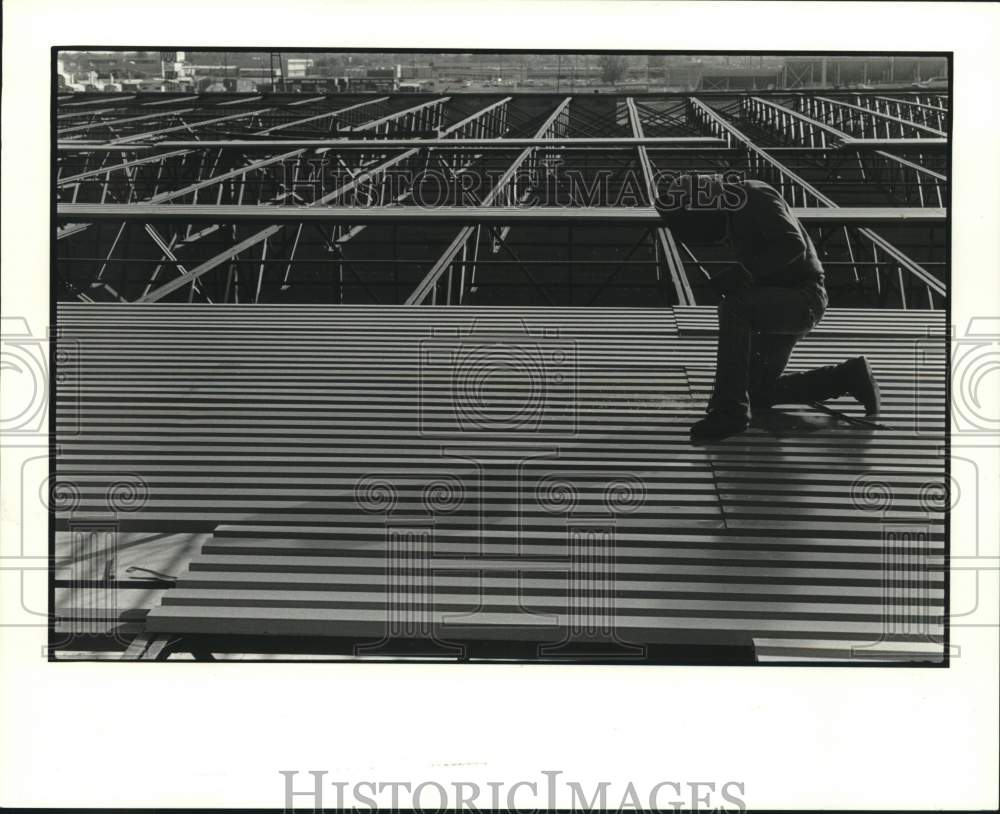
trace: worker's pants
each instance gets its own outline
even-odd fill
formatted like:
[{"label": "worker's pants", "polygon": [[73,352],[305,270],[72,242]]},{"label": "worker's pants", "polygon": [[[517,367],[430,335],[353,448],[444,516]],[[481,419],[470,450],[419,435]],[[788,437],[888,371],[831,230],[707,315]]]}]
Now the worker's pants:
[{"label": "worker's pants", "polygon": [[801,287],[745,286],[734,288],[723,298],[718,308],[719,326],[715,387],[708,410],[749,416],[750,406],[768,407],[775,403],[820,401],[844,394],[845,384],[842,365],[826,366],[802,373],[783,374],[785,367],[797,341],[810,332],[823,315],[827,302],[825,290],[818,284],[807,284]]}]

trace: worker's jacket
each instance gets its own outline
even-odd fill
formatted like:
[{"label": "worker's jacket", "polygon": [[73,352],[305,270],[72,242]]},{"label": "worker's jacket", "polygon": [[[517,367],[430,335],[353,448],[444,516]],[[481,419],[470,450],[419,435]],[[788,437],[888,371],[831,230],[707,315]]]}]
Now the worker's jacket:
[{"label": "worker's jacket", "polygon": [[740,207],[729,209],[728,228],[728,240],[736,258],[751,276],[755,285],[797,286],[806,283],[813,283],[823,287],[824,272],[813,243],[778,191],[766,183],[755,180],[746,180],[740,183],[746,198]]}]

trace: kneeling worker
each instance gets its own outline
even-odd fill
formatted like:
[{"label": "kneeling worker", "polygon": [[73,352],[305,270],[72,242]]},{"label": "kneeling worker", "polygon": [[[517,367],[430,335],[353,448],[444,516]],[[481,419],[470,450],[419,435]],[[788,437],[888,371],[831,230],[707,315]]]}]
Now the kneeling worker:
[{"label": "kneeling worker", "polygon": [[864,356],[801,373],[783,373],[796,342],[809,333],[820,320],[828,304],[823,269],[811,240],[778,191],[764,182],[713,175],[688,174],[678,177],[655,203],[664,223],[679,241],[697,243],[728,242],[738,262],[712,278],[712,286],[722,296],[718,311],[718,341],[715,382],[706,417],[691,426],[691,439],[698,442],[718,440],[748,429],[751,409],[766,409],[777,403],[821,402],[849,393],[863,405],[868,416],[877,415],[880,407],[879,387]]}]

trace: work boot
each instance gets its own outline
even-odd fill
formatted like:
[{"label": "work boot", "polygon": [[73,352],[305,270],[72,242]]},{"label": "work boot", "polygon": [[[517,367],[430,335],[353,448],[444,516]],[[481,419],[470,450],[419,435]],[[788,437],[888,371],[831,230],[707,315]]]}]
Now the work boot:
[{"label": "work boot", "polygon": [[696,443],[717,441],[744,431],[749,427],[749,418],[744,414],[732,411],[714,410],[690,427],[690,439]]},{"label": "work boot", "polygon": [[847,360],[842,366],[844,389],[848,393],[864,406],[866,415],[871,416],[878,415],[881,406],[880,389],[869,364],[864,355]]}]

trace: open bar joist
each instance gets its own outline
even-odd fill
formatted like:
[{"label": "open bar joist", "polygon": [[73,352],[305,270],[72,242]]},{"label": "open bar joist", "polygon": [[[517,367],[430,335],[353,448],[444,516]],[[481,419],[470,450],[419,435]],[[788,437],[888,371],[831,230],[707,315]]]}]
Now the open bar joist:
[{"label": "open bar joist", "polygon": [[856,94],[852,99],[853,104],[881,113],[890,114],[897,118],[907,119],[916,123],[932,127],[939,131],[947,132],[950,118],[948,108],[940,104],[930,104],[912,99],[908,99],[891,96]]},{"label": "open bar joist", "polygon": [[[201,264],[197,268],[201,271],[208,271],[219,267],[219,261],[233,261],[234,254],[239,254],[248,247],[254,245],[254,240],[252,236],[248,241],[240,241],[233,246],[224,250],[218,255]],[[502,103],[506,100],[502,99],[482,111],[483,116],[470,116],[457,124],[452,128],[463,128],[467,129],[471,127],[482,128],[484,121],[488,121],[490,116],[499,113],[505,113]],[[437,142],[442,147],[436,147],[430,152],[438,157],[456,154],[453,163],[458,163],[457,156],[459,152],[458,147],[464,140],[460,138],[454,138],[460,133],[444,133],[452,137],[446,139],[449,146],[445,148],[445,139]],[[539,143],[543,145],[556,145],[560,141],[559,137],[565,135],[566,130],[563,128],[556,132],[554,136],[548,139],[541,140]],[[501,228],[498,232],[496,239],[502,242],[506,228]],[[350,233],[355,233],[360,229],[364,229],[364,224],[355,224],[352,228]],[[213,210],[219,213],[227,212],[224,206],[220,208],[217,204],[212,206]],[[270,228],[265,231],[268,237],[277,233]],[[381,142],[374,142],[370,149],[375,150]],[[172,210],[170,214],[174,215],[180,214],[180,210]],[[422,139],[419,143],[423,146],[427,146],[427,141]],[[275,261],[272,257],[266,262],[284,262],[283,260]],[[702,139],[706,142],[718,142],[714,139]],[[350,206],[351,201],[344,201],[343,205]],[[469,150],[463,148],[462,153],[469,154]],[[533,168],[538,162],[529,162]],[[489,142],[495,144],[499,142],[495,139]],[[535,150],[525,150],[533,155]],[[600,127],[604,122],[595,122]],[[323,205],[323,200],[315,202]],[[311,217],[308,213],[305,218],[309,219]],[[523,179],[518,179],[519,183],[523,183]],[[146,292],[155,296],[154,292]],[[468,162],[467,154],[464,160]],[[475,134],[474,130],[467,131]],[[176,290],[173,286],[170,290]],[[270,159],[263,159],[269,162]],[[404,222],[409,219],[402,219]],[[509,141],[504,138],[504,142]],[[508,152],[510,148],[505,148]],[[133,209],[130,211],[138,211]]]},{"label": "open bar joist", "polygon": [[[405,133],[415,126],[442,125],[441,110],[447,98],[400,108],[399,101],[383,96],[347,104],[342,101],[331,111],[316,114],[314,106],[292,111],[293,103],[280,107],[269,107],[192,121],[114,139],[99,150],[71,141],[63,143],[57,173],[57,201],[93,200],[98,194],[101,200],[145,200],[159,192],[159,187],[170,187],[182,180],[196,181],[201,189],[230,179],[241,165],[254,170],[266,165],[270,149],[258,149],[262,156],[248,156],[244,150],[210,146],[204,139],[188,139],[188,147],[161,151],[163,138],[180,130],[193,134],[200,133],[201,129],[225,123],[227,130],[237,126],[248,136],[261,137],[277,131],[306,135],[305,146],[313,146],[314,140],[341,132],[368,131],[389,132],[389,128],[399,126]],[[149,156],[150,141],[157,145],[156,152]],[[348,158],[364,162],[364,154]],[[206,135],[219,136],[214,130]],[[145,182],[147,189],[137,188]],[[61,237],[70,234],[63,229]]]},{"label": "open bar joist", "polygon": [[[386,128],[393,122],[401,120],[409,124],[414,117],[428,116],[426,104],[412,106],[387,113],[386,97],[378,97],[358,103],[341,105],[334,110],[319,114],[299,112],[291,114],[264,116],[280,108],[257,109],[202,120],[112,140],[99,149],[89,143],[63,142],[58,168],[57,189],[62,197],[70,186],[106,173],[110,176],[146,164],[190,155],[196,149],[200,163],[195,180],[211,179],[212,165],[205,162],[205,156],[218,160],[226,155],[239,157],[243,148],[237,145],[226,151],[227,144],[216,143],[211,139],[186,139],[184,147],[175,148],[165,147],[163,136],[175,132],[175,128],[194,133],[204,127],[225,122],[228,129],[238,122],[246,135],[258,138],[279,130],[298,129],[309,125],[310,132],[297,147],[282,147],[279,151],[316,146],[316,140],[343,131],[363,130],[368,125],[377,130]],[[155,177],[161,183],[170,184],[172,166],[160,166]],[[265,153],[274,150],[270,145],[260,145],[255,150]],[[129,183],[131,173],[126,173],[121,181]],[[146,153],[154,146],[156,151],[151,156]],[[123,160],[114,157],[119,151]]]},{"label": "open bar joist", "polygon": [[[155,221],[210,222],[274,222],[323,221],[347,223],[403,222],[409,220],[443,223],[529,223],[551,224],[574,221],[585,223],[605,222],[626,225],[653,225],[661,221],[654,207],[570,207],[521,206],[515,201],[492,206],[497,197],[492,194],[481,206],[405,207],[298,206],[145,204],[62,204],[57,207],[58,220]],[[828,209],[815,207],[792,207],[794,214],[806,224],[869,225],[901,223],[924,225],[943,225],[946,221],[946,210],[926,207],[893,208],[889,207],[833,207]]]},{"label": "open bar joist", "polygon": [[[888,293],[888,281],[883,271],[884,261],[888,261],[895,272],[897,294],[903,309],[917,304],[909,291],[915,286],[922,290],[924,306],[931,308],[943,307],[947,289],[946,282],[933,274],[867,225],[845,221],[833,225],[819,242],[822,246],[839,227],[849,256],[854,260],[857,246],[852,244],[852,238],[873,258],[873,280],[876,293],[881,297]],[[752,157],[758,177],[775,185],[793,205],[797,203],[805,207],[798,215],[807,221],[806,210],[811,208],[844,209],[828,196],[787,167],[775,157],[757,145],[732,122],[725,119],[701,100],[693,97],[690,102],[693,115],[703,118],[716,134],[725,135],[734,143],[742,145]],[[799,124],[801,138],[814,138],[817,132],[824,139],[832,128],[784,108],[779,111],[768,101],[768,108],[775,117],[787,114]],[[937,209],[938,218],[924,220],[924,224],[942,226],[947,212]],[[740,99],[741,111],[754,109],[753,99]],[[863,283],[856,265],[854,272],[858,285]],[[930,209],[918,206],[917,211],[931,213]],[[853,236],[850,229],[852,225],[858,226]],[[812,135],[807,134],[805,127],[812,127]]]},{"label": "open bar joist", "polygon": [[[631,98],[626,99],[631,114],[623,121],[620,112],[622,100],[569,96],[561,101],[531,139],[503,139],[501,144],[525,146],[478,205],[450,211],[477,222],[462,229],[407,300],[407,304],[461,304],[478,286],[477,269],[486,267],[496,272],[486,283],[491,287],[506,285],[511,278],[524,281],[541,301],[554,305],[550,290],[535,277],[540,266],[550,280],[560,273],[561,304],[579,304],[576,295],[584,291],[582,305],[598,301],[623,269],[630,266],[641,275],[646,268],[652,285],[664,303],[694,303],[673,239],[660,227],[659,219],[647,212],[645,226],[620,233],[629,250],[618,250],[613,244],[600,251],[579,243],[580,230],[574,232],[572,214],[603,208],[604,216],[592,218],[596,229],[622,223],[613,216],[622,210],[610,207],[613,198],[637,194],[649,206],[656,194],[646,144],[682,151],[701,146],[719,148],[721,140],[703,136],[683,118],[683,101],[674,99],[658,109],[642,107],[656,134],[650,139],[644,131],[638,107]],[[525,230],[518,231],[518,249],[513,248],[512,228],[519,225],[537,226],[547,224],[546,215],[560,213],[551,225],[566,226],[548,234],[549,252],[540,255]],[[494,223],[486,210],[497,211],[497,204],[506,204],[506,212],[530,199],[536,207],[527,217]],[[632,171],[641,172],[641,188],[627,189]],[[446,216],[448,211],[436,208],[430,219]],[[503,259],[481,259],[491,249]],[[673,291],[667,284],[664,265],[668,267]],[[582,183],[567,182],[570,172]],[[499,268],[507,259],[507,274]],[[528,257],[521,248],[535,249]]]},{"label": "open bar joist", "polygon": [[[351,110],[358,110],[357,123],[371,120],[370,110],[374,109],[380,116],[413,104],[412,98],[403,102],[392,96],[358,96],[298,98],[282,97],[230,97],[220,94],[207,94],[200,96],[140,103],[134,101],[126,106],[65,110],[61,104],[57,113],[57,137],[60,141],[72,134],[74,141],[114,141],[122,137],[138,135],[143,141],[154,142],[190,128],[193,136],[201,129],[219,122],[232,121],[248,116],[262,117],[273,127],[298,120],[325,122],[320,116],[351,120]],[[234,128],[211,130],[209,135],[233,137]],[[241,128],[253,132],[268,132],[252,128]]]},{"label": "open bar joist", "polygon": [[[61,143],[57,217],[60,245],[98,223],[102,230],[93,248],[75,246],[59,258],[80,268],[93,256],[100,281],[123,260],[133,223],[160,253],[154,276],[141,292],[144,298],[170,282],[166,296],[190,283],[189,296],[199,294],[190,270],[253,271],[259,280],[283,266],[285,283],[321,261],[302,258],[302,230],[325,229],[338,273],[361,279],[376,261],[366,256],[372,245],[360,245],[350,259],[341,253],[347,241],[373,227],[395,244],[398,226],[444,230],[434,257],[411,257],[404,248],[383,262],[418,275],[409,296],[440,289],[441,272],[427,288],[427,271],[473,269],[471,242],[445,237],[449,224],[487,235],[495,252],[521,254],[509,267],[517,276],[544,263],[512,244],[512,227],[566,225],[561,234],[578,235],[592,224],[644,232],[649,251],[624,262],[644,269],[669,305],[705,301],[705,268],[718,261],[677,245],[669,252],[655,239],[660,223],[647,203],[652,190],[649,177],[659,169],[735,167],[777,185],[818,237],[822,254],[839,239],[840,255],[825,253],[832,280],[848,272],[859,285],[870,279],[878,298],[898,297],[902,306],[941,305],[947,279],[944,260],[920,254],[921,229],[942,229],[946,221],[947,181],[939,159],[876,139],[859,150],[858,139],[786,106],[789,96],[668,95],[662,98],[535,97],[536,112],[527,116],[523,96],[469,96],[464,110],[437,97],[394,97],[389,114],[383,96],[363,102],[348,97],[333,111],[331,97],[252,102],[251,114],[267,103],[281,110],[282,119],[234,119],[250,138],[172,139],[169,133],[124,142]],[[459,177],[487,169],[501,174],[504,167],[544,168],[551,157],[637,172],[643,189],[638,206],[590,205],[580,198],[563,207],[484,204],[480,196],[453,199],[434,207],[414,206],[412,189],[371,199],[371,190],[393,169],[429,162]],[[798,146],[791,149],[761,145],[739,129],[748,99],[790,113],[800,129]],[[350,181],[300,201],[314,156],[341,165]],[[547,116],[566,100],[575,112],[565,128],[539,136],[543,107]],[[736,105],[739,112],[722,115],[706,103]],[[233,235],[228,243],[198,241],[224,231]],[[906,272],[907,282],[890,288],[886,277]],[[874,226],[887,229],[866,249],[868,234]],[[261,228],[251,234],[232,225],[256,221]],[[912,285],[926,286],[926,300],[913,297]],[[577,268],[598,261],[570,257]],[[462,301],[463,288],[452,292],[451,302]],[[857,96],[832,95],[854,105]],[[481,266],[500,263],[496,257],[479,261]]]},{"label": "open bar joist", "polygon": [[873,139],[886,138],[929,138],[944,139],[948,136],[943,130],[899,116],[823,96],[803,96],[796,99],[800,109],[819,120],[831,123],[856,138]]},{"label": "open bar joist", "polygon": [[[941,140],[933,135],[919,138],[892,138],[892,130],[881,131],[890,137],[854,138],[851,134],[832,125],[854,128],[853,132],[862,132],[863,125],[840,115],[821,120],[801,111],[811,108],[811,97],[797,97],[783,105],[776,101],[751,97],[741,99],[735,113],[740,125],[757,131],[768,143],[760,144],[780,158],[784,164],[823,188],[830,197],[842,205],[853,205],[854,201],[878,202],[889,206],[912,205],[944,207],[948,205],[947,155],[938,148]],[[769,141],[777,141],[782,147],[771,147]]]},{"label": "open bar joist", "polygon": [[[301,174],[303,148],[251,160],[242,151],[202,149],[169,151],[149,160],[139,157],[73,175],[57,186],[59,200],[79,200],[82,188],[88,191],[81,197],[102,201],[119,199],[127,208],[141,201],[151,205],[182,202],[196,204],[207,199],[211,207],[285,202],[312,182]],[[509,97],[494,102],[445,126],[440,104],[413,104],[387,116],[382,105],[353,104],[333,112],[340,118],[346,111],[352,114],[355,129],[367,129],[357,118],[363,109],[377,117],[367,122],[373,130],[385,132],[398,120],[403,133],[433,123],[441,140],[460,139],[467,135],[501,135],[505,126]],[[366,185],[374,183],[380,174],[417,157],[417,149],[412,149],[372,155],[358,152],[336,158],[349,180],[311,202],[317,206],[337,202],[347,206],[358,203],[351,195]],[[219,226],[193,231],[188,224],[164,241],[151,234],[158,246],[190,245],[194,240],[217,231]],[[280,232],[280,227],[262,230],[252,237],[232,242],[244,250],[255,248]],[[85,231],[92,222],[84,220],[62,226],[56,235],[62,239]],[[97,275],[100,282],[124,232],[120,228]],[[157,263],[141,297],[155,296],[152,288],[164,267]],[[360,229],[330,235],[331,244],[339,248]],[[296,127],[305,121],[314,126],[314,117],[301,115],[278,125]],[[287,261],[286,272],[290,271],[302,228],[300,224]],[[240,252],[225,251],[207,265],[218,269],[220,256],[234,261]],[[178,187],[180,181],[192,178],[200,180]],[[162,261],[178,262],[166,252]],[[260,266],[262,272],[266,259],[266,244]],[[188,271],[178,264],[182,279]],[[379,203],[399,203],[395,200],[380,200]],[[230,266],[230,274],[236,274],[236,266]],[[460,115],[469,105],[458,107]]]},{"label": "open bar joist", "polygon": [[[154,302],[189,284],[193,287],[199,277],[235,259],[242,253],[259,245],[263,246],[254,300],[259,299],[268,240],[276,236],[283,229],[280,223],[263,229],[171,281],[144,292],[140,302]],[[303,207],[310,213],[323,210],[333,203],[342,204],[342,208],[352,212],[365,211],[389,211],[380,208],[361,209],[361,204],[355,197],[359,190],[367,190],[366,185],[382,176],[390,170],[418,157],[417,149],[410,149],[379,163],[374,167],[354,174],[347,182]],[[492,104],[440,131],[437,140],[442,143],[453,138],[460,139],[464,134],[482,132],[480,125],[495,133],[506,126],[506,110],[509,98]],[[364,284],[351,264],[344,259],[343,248],[345,243],[358,235],[368,224],[356,222],[345,224],[323,219],[315,223],[320,230],[331,230],[326,244],[337,253],[337,271],[341,288],[346,270],[358,277],[358,282]],[[297,220],[294,225],[296,230],[292,250],[298,247],[307,218]],[[411,193],[409,189],[389,201],[379,200],[378,204],[391,203],[398,204]],[[286,284],[294,258],[290,256],[285,277]],[[211,208],[217,212],[222,208],[217,205]],[[365,202],[371,203],[366,194]]]},{"label": "open bar joist", "polygon": [[[675,240],[669,229],[657,224],[655,231],[658,259],[662,257],[662,263],[666,265],[675,294],[675,302],[679,305],[695,305],[695,299],[686,275],[682,259]],[[636,147],[648,201],[650,206],[659,196],[658,184],[648,150],[644,144]],[[644,135],[643,126],[637,105],[632,97],[626,101],[630,125],[634,136],[641,139]],[[661,274],[660,263],[657,263],[657,276]]]},{"label": "open bar joist", "polygon": [[[467,285],[473,285],[476,271],[475,261],[478,256],[481,237],[481,227],[464,226],[407,300],[405,304],[437,304],[440,295],[444,305],[461,304]],[[520,169],[536,155],[533,148],[528,146],[514,160],[483,200],[483,207],[491,208],[498,202],[515,205],[519,201],[518,182]],[[565,129],[570,100],[566,97],[546,119],[535,134],[535,139],[542,140],[558,135],[561,128]],[[460,208],[464,213],[467,208]]]},{"label": "open bar joist", "polygon": [[[507,111],[516,104],[511,96],[483,103],[476,99],[455,107],[451,117],[460,119],[449,126],[440,116],[442,100],[421,103],[385,116],[376,106],[367,112],[380,115],[370,121],[349,123],[343,132],[355,135],[387,131],[390,126],[409,138],[330,138],[331,120],[344,118],[349,110],[355,117],[363,104],[354,104],[332,112],[289,119],[247,132],[254,139],[215,139],[155,140],[141,145],[130,139],[122,143],[61,142],[57,180],[57,201],[77,203],[98,198],[103,202],[140,202],[161,191],[135,188],[137,184],[157,185],[169,190],[183,188],[186,183],[226,178],[216,173],[221,161],[224,172],[242,163],[248,165],[291,150],[314,150],[317,156],[334,156],[358,167],[376,155],[389,160],[401,151],[424,148],[440,138],[448,138],[451,150],[477,151],[522,149],[539,144],[539,140],[507,137]],[[280,129],[298,131],[307,124],[325,132],[295,133],[297,138],[259,138]],[[433,117],[434,135],[416,138],[414,131],[426,127],[428,117]],[[186,159],[194,154],[197,161],[194,167]],[[605,140],[597,139],[589,143],[601,147]],[[713,139],[702,139],[703,143],[719,143]],[[121,152],[120,158],[108,154]]]},{"label": "open bar joist", "polygon": [[[450,292],[453,284],[460,285],[456,292],[466,291],[465,273],[467,266],[470,277],[474,273],[475,259],[467,244],[481,227],[492,230],[497,241],[505,238],[496,234],[503,227],[518,225],[614,225],[640,227],[646,232],[659,228],[659,216],[653,208],[588,208],[520,207],[512,206],[444,207],[430,209],[407,207],[308,206],[302,207],[145,205],[104,206],[64,205],[59,216],[75,221],[96,215],[116,222],[133,220],[151,229],[153,223],[216,224],[251,223],[268,224],[264,229],[190,270],[182,270],[182,275],[143,296],[142,301],[155,301],[189,284],[193,285],[202,276],[291,225],[300,230],[306,224],[347,229],[373,225],[426,223],[460,225],[464,227],[449,248],[410,298],[413,303],[438,302],[434,293],[443,275],[451,270],[446,291]],[[944,223],[944,211],[925,208],[897,209],[855,209],[831,208],[798,208],[795,213],[808,225],[822,225],[832,228],[863,224],[883,224],[893,222]],[[456,304],[462,300],[458,293],[445,294],[441,304]],[[906,262],[900,254],[897,262]],[[943,286],[936,289],[943,295]]]},{"label": "open bar joist", "polygon": [[[757,96],[741,96],[740,100],[741,118],[759,122],[782,134],[787,142],[805,146],[844,149],[889,149],[894,148],[911,149],[916,148],[926,151],[947,150],[948,142],[944,135],[931,135],[927,134],[904,136],[856,136],[832,124],[775,101]],[[801,99],[810,97],[795,97],[795,104],[802,104]],[[837,117],[837,123],[843,125],[848,120]],[[870,113],[862,108],[862,113]]]},{"label": "open bar joist", "polygon": [[[87,152],[97,153],[168,148],[224,148],[257,151],[306,147],[345,150],[365,150],[377,147],[384,149],[400,149],[425,146],[428,138],[352,139],[346,137],[326,139],[304,138],[199,140],[179,139],[167,139],[151,144],[131,144],[124,148],[113,142],[60,142],[57,146],[58,151]],[[466,147],[472,149],[553,146],[572,148],[593,148],[613,150],[630,150],[637,146],[658,147],[724,147],[717,138],[700,136],[610,137],[565,137],[549,139],[529,138],[478,139],[470,138]]]}]

